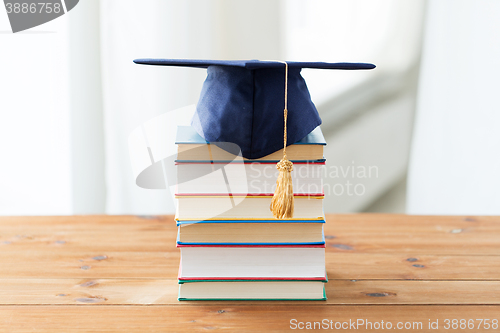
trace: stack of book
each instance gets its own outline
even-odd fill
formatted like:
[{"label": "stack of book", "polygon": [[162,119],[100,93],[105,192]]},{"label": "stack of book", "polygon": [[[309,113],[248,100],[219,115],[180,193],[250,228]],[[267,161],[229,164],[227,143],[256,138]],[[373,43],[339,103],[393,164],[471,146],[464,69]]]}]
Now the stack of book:
[{"label": "stack of book", "polygon": [[181,261],[179,269],[179,300],[326,300],[324,284],[327,280],[325,268],[325,251],[322,177],[325,171],[325,161],[323,156],[324,138],[319,127],[303,139],[287,148],[287,156],[295,165],[292,173],[295,206],[293,219],[276,220],[269,209],[276,184],[277,175],[276,164],[282,156],[282,150],[257,160],[248,160],[230,153],[230,149],[222,143],[208,143],[190,126],[180,126],[178,130],[176,142],[178,149],[176,164],[178,177],[176,190],[177,208],[176,220],[178,228],[177,244],[181,252]]}]

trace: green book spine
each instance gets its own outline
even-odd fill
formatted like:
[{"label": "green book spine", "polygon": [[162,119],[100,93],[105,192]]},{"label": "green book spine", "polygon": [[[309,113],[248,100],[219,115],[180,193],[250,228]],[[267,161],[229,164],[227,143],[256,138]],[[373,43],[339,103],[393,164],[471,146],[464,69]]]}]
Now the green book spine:
[{"label": "green book spine", "polygon": [[323,297],[321,298],[316,299],[284,298],[261,298],[257,299],[249,298],[251,299],[245,298],[191,298],[184,298],[178,297],[178,301],[325,301],[327,300],[325,288],[323,286]]}]

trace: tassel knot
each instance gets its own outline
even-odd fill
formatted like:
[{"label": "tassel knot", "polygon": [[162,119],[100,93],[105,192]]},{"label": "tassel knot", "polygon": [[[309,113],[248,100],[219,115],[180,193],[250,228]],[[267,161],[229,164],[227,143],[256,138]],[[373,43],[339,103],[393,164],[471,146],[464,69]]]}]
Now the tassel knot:
[{"label": "tassel knot", "polygon": [[280,171],[286,171],[290,172],[293,171],[293,163],[287,159],[282,159],[277,163],[276,168]]}]

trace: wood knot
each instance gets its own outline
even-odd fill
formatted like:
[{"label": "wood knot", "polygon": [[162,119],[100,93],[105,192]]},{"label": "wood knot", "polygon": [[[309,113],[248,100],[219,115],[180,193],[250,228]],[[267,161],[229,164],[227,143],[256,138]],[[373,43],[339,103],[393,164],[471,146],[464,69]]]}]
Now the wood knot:
[{"label": "wood knot", "polygon": [[75,301],[82,303],[99,303],[105,301],[107,301],[107,298],[100,296],[90,296],[88,297],[76,298]]},{"label": "wood knot", "polygon": [[98,283],[94,281],[86,281],[88,282],[81,283],[80,286],[83,287],[89,287],[97,285]]},{"label": "wood knot", "polygon": [[219,315],[220,314],[225,313],[225,310],[218,310]]},{"label": "wood knot", "polygon": [[345,250],[353,250],[353,247],[348,245],[342,244],[332,244],[331,246],[338,249]]},{"label": "wood knot", "polygon": [[363,293],[367,296],[372,297],[383,297],[392,296],[396,296],[396,293],[384,292],[380,293]]}]

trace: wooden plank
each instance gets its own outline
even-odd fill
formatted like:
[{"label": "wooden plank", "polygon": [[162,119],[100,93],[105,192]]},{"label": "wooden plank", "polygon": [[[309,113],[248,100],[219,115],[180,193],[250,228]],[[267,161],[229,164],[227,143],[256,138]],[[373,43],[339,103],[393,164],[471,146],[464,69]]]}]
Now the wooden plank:
[{"label": "wooden plank", "polygon": [[417,253],[431,255],[490,255],[495,256],[499,254],[500,241],[497,234],[493,233],[470,233],[465,235],[426,233],[382,233],[378,234],[356,233],[349,233],[337,234],[335,238],[327,240],[327,247],[329,251],[332,247],[334,252],[382,253],[401,253],[406,254]]},{"label": "wooden plank", "polygon": [[[189,306],[199,304],[224,304],[241,302],[214,301],[194,302],[177,302],[178,283],[176,279],[17,279],[0,279],[0,304],[4,305],[67,304],[75,304],[138,305],[156,304]],[[500,281],[402,281],[380,280],[336,280],[326,283],[327,301],[309,302],[286,301],[278,302],[243,302],[247,304],[259,304],[264,307],[273,304],[296,304],[301,303],[305,305],[318,304],[332,305],[345,304],[353,305],[370,304],[481,304],[500,305]]]},{"label": "wooden plank", "polygon": [[[177,277],[179,261],[179,250],[173,247],[173,252],[132,252],[128,251],[120,252],[98,252],[91,249],[83,249],[79,251],[63,251],[64,248],[58,248],[51,251],[0,251],[0,261],[1,265],[0,278],[146,278],[169,278],[173,279]],[[463,255],[447,256],[422,255],[418,253],[400,254],[359,253],[350,251],[336,251],[329,249],[326,256],[329,280],[339,279],[343,280],[360,279],[445,280],[500,280],[500,256],[467,256]]]},{"label": "wooden plank", "polygon": [[[175,242],[177,235],[177,230],[175,226],[166,228],[162,230],[123,230],[118,227],[114,231],[100,232],[90,230],[88,231],[61,231],[57,226],[51,229],[27,232],[20,232],[25,230],[19,230],[7,231],[0,226],[1,231],[0,240],[0,245],[12,244],[20,246],[25,245],[61,245],[60,242],[73,243],[77,244],[80,243],[91,242],[94,236],[100,241],[114,245],[115,243],[120,244],[128,239],[132,237],[140,241],[146,238],[153,242]],[[486,231],[481,229],[471,230],[454,229],[450,231],[437,230],[426,232],[417,232],[405,231],[407,232],[386,231],[377,233],[362,231],[340,231],[334,234],[326,234],[327,240],[331,243],[343,242],[347,239],[351,239],[363,241],[367,239],[372,240],[375,244],[389,240],[392,242],[388,246],[398,246],[399,242],[411,240],[422,244],[427,238],[429,242],[438,240],[454,245],[465,241],[480,245],[478,241],[483,240],[490,245],[498,245],[498,243],[494,243],[497,233]],[[122,245],[131,245],[126,243]]]},{"label": "wooden plank", "polygon": [[[325,224],[327,231],[347,231],[370,232],[376,231],[391,232],[411,231],[418,232],[463,230],[479,228],[485,231],[500,231],[500,217],[425,216],[374,214],[361,214],[339,215],[330,214],[326,216],[327,223]],[[96,216],[68,216],[14,217],[0,217],[0,224],[3,231],[30,230],[52,230],[56,228],[63,230],[99,233],[119,230],[128,231],[151,231],[175,228],[175,223],[172,216],[153,216],[149,217],[127,216],[111,216],[100,215]]]},{"label": "wooden plank", "polygon": [[122,278],[177,278],[180,259],[179,249],[174,248],[175,252],[107,252],[99,252],[88,249],[79,252],[58,250],[50,251],[20,251],[0,252],[0,278]]},{"label": "wooden plank", "polygon": [[[232,332],[278,332],[289,331],[299,322],[306,327],[307,323],[321,322],[325,319],[329,326],[331,321],[334,330],[336,324],[348,328],[350,321],[355,323],[360,319],[359,326],[350,327],[361,332],[377,332],[384,331],[380,327],[382,319],[386,328],[389,321],[394,329],[400,322],[410,328],[398,330],[405,332],[429,332],[429,323],[438,321],[439,331],[457,331],[451,329],[445,330],[445,319],[473,319],[474,328],[458,331],[477,332],[494,332],[499,330],[491,328],[491,319],[499,317],[499,307],[475,305],[461,306],[446,305],[436,306],[396,306],[392,305],[372,306],[329,306],[313,305],[306,308],[302,305],[281,305],[253,306],[242,303],[241,305],[228,304],[222,305],[165,306],[0,306],[0,331],[7,332],[92,332],[193,332],[212,330]],[[486,330],[484,324],[479,328],[477,318],[490,319],[490,328]]]},{"label": "wooden plank", "polygon": [[[0,216],[0,225],[7,230],[11,228],[37,228],[50,229],[54,227],[64,227],[68,230],[92,230],[96,232],[104,232],[112,230],[116,230],[116,228],[131,228],[136,229],[141,226],[145,231],[154,228],[160,228],[164,226],[175,225],[174,218],[172,215],[152,216],[116,215],[70,215],[66,216]],[[147,226],[146,230],[143,226]]]},{"label": "wooden plank", "polygon": [[[132,217],[110,217],[110,226],[101,218],[90,218],[87,226],[81,219],[74,217],[66,217],[54,219],[41,218],[41,222],[46,220],[50,227],[30,229],[32,225],[40,225],[35,218],[29,218],[25,224],[14,218],[7,219],[1,224],[0,243],[0,251],[11,251],[18,253],[25,251],[50,251],[55,250],[80,252],[92,248],[95,252],[112,251],[144,251],[175,252],[176,227],[170,217],[143,219]],[[459,221],[455,223],[455,219],[436,217],[437,221],[451,221],[455,224],[445,227],[429,227],[426,232],[392,229],[395,218],[391,217],[384,228],[382,220],[375,231],[364,228],[369,220],[378,221],[378,215],[370,215],[363,219],[359,218],[352,223],[357,228],[343,231],[341,226],[346,226],[352,217],[345,222],[336,226],[327,225],[326,230],[328,251],[339,252],[378,253],[407,253],[417,252],[423,255],[499,255],[498,247],[500,246],[496,232],[491,231],[493,227],[499,225],[493,218],[480,222]],[[411,217],[415,223],[411,224],[397,220],[402,225],[419,226],[418,221]],[[461,228],[459,224],[479,224],[473,228]],[[71,222],[77,220],[75,228],[71,229]],[[488,225],[483,228],[480,223]],[[426,221],[433,219],[428,217]]]},{"label": "wooden plank", "polygon": [[[476,228],[485,231],[500,232],[500,216],[426,216],[391,214],[329,214],[325,217],[327,222],[325,226],[327,232],[346,231],[353,231],[370,233],[375,231],[386,233],[402,231],[422,232],[437,231],[450,231],[460,229],[466,230]],[[0,225],[2,230],[7,232],[11,230],[53,230],[57,228],[63,231],[101,233],[114,232],[118,230],[140,231],[151,231],[175,228],[174,217],[169,215],[161,216],[101,215],[86,215],[84,216],[47,216],[25,217],[21,216],[7,217],[0,217]]]},{"label": "wooden plank", "polygon": [[0,251],[7,251],[11,253],[32,252],[36,251],[49,252],[56,250],[63,252],[78,253],[91,251],[97,253],[126,251],[137,252],[179,252],[175,245],[175,238],[171,237],[167,238],[163,235],[147,237],[150,235],[142,233],[137,236],[131,234],[127,235],[117,233],[113,236],[99,237],[95,235],[74,235],[63,238],[53,237],[50,239],[34,239],[30,242],[18,242],[0,243]]},{"label": "wooden plank", "polygon": [[327,250],[326,257],[326,263],[329,279],[364,279],[415,280],[500,280],[500,256],[474,256],[462,255],[444,256],[420,254],[419,252],[391,254],[367,253],[359,253],[347,251],[333,253]]},{"label": "wooden plank", "polygon": [[423,232],[447,230],[477,228],[487,231],[500,232],[500,216],[433,216],[415,215],[393,214],[372,214],[328,214],[326,217],[326,225],[329,231],[352,231],[375,232],[380,232],[384,233],[389,232],[406,231]]}]

